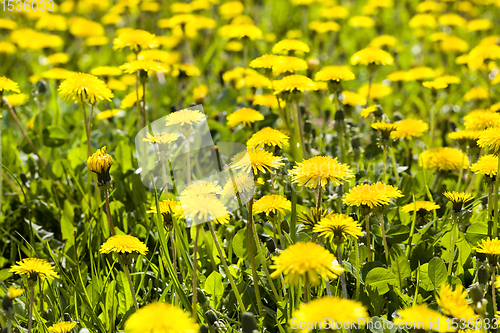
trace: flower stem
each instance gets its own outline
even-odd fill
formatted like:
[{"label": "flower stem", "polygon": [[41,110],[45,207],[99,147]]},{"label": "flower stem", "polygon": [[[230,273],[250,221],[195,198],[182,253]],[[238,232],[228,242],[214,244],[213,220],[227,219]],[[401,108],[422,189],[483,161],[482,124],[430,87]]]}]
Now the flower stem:
[{"label": "flower stem", "polygon": [[452,219],[451,242],[450,249],[449,258],[448,275],[451,275],[454,261],[455,243],[456,242],[455,237],[456,221],[457,223],[456,218],[457,214],[456,213],[452,213],[453,216]]},{"label": "flower stem", "polygon": [[106,210],[108,222],[110,230],[111,236],[115,236],[115,233],[114,226],[111,214],[109,199],[109,189],[106,188],[104,191],[105,200],[106,206]]},{"label": "flower stem", "polygon": [[33,303],[34,305],[34,287],[33,285],[30,289],[30,302],[29,306],[28,325],[28,333],[31,333],[32,325]]},{"label": "flower stem", "polygon": [[496,237],[498,236],[498,228],[499,214],[498,205],[499,197],[500,177],[500,155],[499,153],[498,160],[497,172],[494,191],[494,217],[493,232],[493,236]]},{"label": "flower stem", "polygon": [[134,287],[132,281],[129,269],[127,265],[122,265],[122,267],[127,277],[128,282],[129,284],[130,290],[132,294],[135,308],[137,309],[139,308]]},{"label": "flower stem", "polygon": [[197,263],[198,255],[197,257],[198,247],[198,242],[201,225],[196,225],[196,232],[194,245],[193,260],[193,265],[192,286],[193,293],[192,298],[192,315],[193,319],[197,320]]},{"label": "flower stem", "polygon": [[394,152],[392,146],[390,146],[389,148],[390,158],[391,156],[391,161],[393,168],[394,175],[396,180],[396,184],[399,184],[399,175],[396,161]]},{"label": "flower stem", "polygon": [[317,203],[316,208],[318,213],[320,208],[321,208],[322,198],[322,186],[320,185],[318,185],[318,192]]},{"label": "flower stem", "polygon": [[[345,299],[349,298],[347,296],[347,289],[346,284],[345,273],[342,273],[340,276],[341,279],[342,289],[343,298]],[[337,250],[339,263],[342,268],[344,268],[344,267],[342,259],[342,255],[341,244],[338,244],[337,246]]]},{"label": "flower stem", "polygon": [[360,275],[360,265],[359,246],[358,239],[355,239],[355,244],[356,266],[356,286],[355,297],[357,301],[359,299],[360,285],[360,279],[359,281]]},{"label": "flower stem", "polygon": [[492,217],[493,207],[492,208],[493,202],[493,189],[494,185],[492,184],[488,184],[488,194],[487,213],[488,221],[491,221]]},{"label": "flower stem", "polygon": [[388,245],[386,237],[385,227],[384,222],[384,217],[383,212],[380,212],[380,214],[381,222],[380,220],[382,234],[383,238],[384,249],[386,261],[387,265],[389,265],[389,252]]},{"label": "flower stem", "polygon": [[370,262],[372,258],[371,251],[371,242],[370,229],[369,218],[369,214],[366,214],[365,216],[366,234],[367,258],[367,262]]},{"label": "flower stem", "polygon": [[[249,258],[251,266],[254,285],[254,289],[258,307],[259,317],[262,313],[262,303],[260,296],[260,292],[258,282],[258,277],[255,264],[255,256],[254,252],[255,252],[254,248],[255,244],[254,238],[252,232],[248,232],[249,240]],[[248,226],[253,229],[253,201],[253,197],[248,203]]]},{"label": "flower stem", "polygon": [[496,298],[496,294],[495,277],[495,271],[496,267],[491,267],[491,279],[492,293],[492,297],[493,313],[496,314],[497,310]]},{"label": "flower stem", "polygon": [[142,126],[141,113],[140,103],[139,92],[139,84],[140,76],[139,71],[137,71],[136,76],[135,88],[136,92],[136,112],[137,118],[138,129],[139,131]]},{"label": "flower stem", "polygon": [[145,80],[142,84],[143,92],[142,105],[143,113],[144,125],[147,125],[148,121],[147,113],[146,108],[146,83]]},{"label": "flower stem", "polygon": [[366,99],[366,103],[365,108],[368,107],[369,103],[370,96],[370,92],[372,84],[373,78],[373,71],[369,70],[369,78],[368,89]]},{"label": "flower stem", "polygon": [[308,303],[309,301],[309,297],[310,289],[309,282],[307,276],[305,276],[304,279],[304,303]]},{"label": "flower stem", "polygon": [[[172,229],[169,233],[170,240],[172,249],[172,254],[173,268],[176,275],[177,273],[177,254],[175,246],[173,231]],[[176,294],[174,290],[172,291],[174,294],[174,305],[177,305],[178,301],[178,297],[177,292]]]},{"label": "flower stem", "polygon": [[303,127],[302,118],[300,112],[300,108],[298,99],[295,104],[296,108],[296,118],[297,116],[296,122],[296,126],[297,126],[300,139],[300,144],[302,149],[302,153],[304,158],[307,158],[307,154],[304,143],[304,138]]},{"label": "flower stem", "polygon": [[229,270],[229,268],[226,261],[225,256],[221,249],[220,245],[213,227],[211,221],[209,221],[208,224],[210,230],[215,244],[222,262],[227,276],[236,298],[241,311],[245,313],[246,309],[242,300],[239,292],[232,276]]}]

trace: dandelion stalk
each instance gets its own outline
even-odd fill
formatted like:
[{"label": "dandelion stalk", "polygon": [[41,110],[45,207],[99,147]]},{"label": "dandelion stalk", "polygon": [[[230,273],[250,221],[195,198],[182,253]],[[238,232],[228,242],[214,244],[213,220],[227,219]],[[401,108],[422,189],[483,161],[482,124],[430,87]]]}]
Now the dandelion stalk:
[{"label": "dandelion stalk", "polygon": [[[310,285],[307,276],[305,276],[304,279],[304,303],[308,303],[309,301]],[[300,291],[300,288],[299,289]]]},{"label": "dandelion stalk", "polygon": [[209,221],[208,224],[210,230],[215,244],[220,257],[224,267],[224,269],[229,280],[232,289],[234,293],[241,311],[242,313],[246,311],[246,309],[242,300],[239,292],[232,276],[229,270],[229,269],[224,253],[223,253],[221,248],[217,237],[213,227],[211,221]]},{"label": "dandelion stalk", "polygon": [[[256,296],[259,315],[263,314],[262,313],[262,302],[260,296],[260,292],[258,284],[258,277],[256,269],[255,261],[254,246],[255,246],[253,234],[252,232],[249,232],[249,254],[250,258],[249,258],[251,266],[254,285],[255,296]],[[253,218],[253,197],[248,203],[248,224],[250,228],[254,228],[253,223],[254,223]]]},{"label": "dandelion stalk", "polygon": [[496,292],[495,279],[495,275],[496,265],[491,267],[491,278],[492,294],[492,298],[493,312],[495,315],[497,311],[496,296]]},{"label": "dandelion stalk", "polygon": [[452,220],[451,239],[451,243],[450,247],[449,258],[448,275],[451,275],[454,261],[455,243],[456,242],[455,235],[455,230],[458,223],[457,219],[458,215],[458,213],[453,212],[452,215]]},{"label": "dandelion stalk", "polygon": [[[345,299],[349,298],[347,296],[347,289],[346,284],[345,273],[342,273],[340,276],[341,279],[342,289],[343,298]],[[342,268],[344,268],[343,262],[342,260],[342,256],[341,243],[339,244],[337,244],[337,250],[339,263]]]},{"label": "dandelion stalk", "polygon": [[[173,230],[172,229],[169,233],[170,241],[171,243],[173,267],[175,274],[177,274],[177,252],[175,246],[174,238],[173,234]],[[177,305],[178,301],[178,295],[173,290],[174,298],[174,305]]]},{"label": "dandelion stalk", "polygon": [[388,245],[386,237],[385,227],[384,222],[384,216],[382,211],[381,210],[380,215],[381,220],[380,222],[383,239],[384,251],[385,253],[386,263],[389,264],[389,252]]},{"label": "dandelion stalk", "polygon": [[487,213],[488,221],[491,221],[492,217],[493,207],[492,208],[493,202],[493,190],[494,184],[489,184],[487,185],[488,189],[488,198],[487,209],[488,209]]},{"label": "dandelion stalk", "polygon": [[34,300],[34,284],[33,284],[30,289],[30,302],[29,306],[28,323],[28,333],[31,333],[32,325],[33,310]]},{"label": "dandelion stalk", "polygon": [[369,214],[366,214],[365,217],[366,233],[367,245],[366,243],[367,249],[367,262],[370,262],[372,257],[371,252],[371,242],[370,229],[369,218]]},{"label": "dandelion stalk", "polygon": [[391,163],[393,167],[393,170],[396,181],[396,184],[399,184],[399,176],[398,169],[394,152],[392,146],[390,146],[389,149],[389,151],[391,159]]},{"label": "dandelion stalk", "polygon": [[109,189],[105,187],[104,192],[106,206],[106,210],[108,222],[110,230],[111,236],[115,236],[114,224],[113,223],[110,207],[109,196]]},{"label": "dandelion stalk", "polygon": [[122,269],[123,269],[127,277],[128,282],[129,284],[130,290],[132,294],[135,308],[137,309],[139,308],[134,287],[132,282],[131,275],[129,269],[127,265],[122,265]]},{"label": "dandelion stalk", "polygon": [[360,275],[360,264],[359,247],[359,243],[358,239],[355,239],[355,248],[356,264],[355,262],[356,268],[356,286],[355,297],[357,301],[359,299],[360,285],[360,279],[359,281]]},{"label": "dandelion stalk", "polygon": [[370,92],[373,80],[374,72],[374,71],[369,69],[369,76],[368,89],[366,99],[366,103],[365,108],[368,107],[369,104]]},{"label": "dandelion stalk", "polygon": [[194,246],[193,259],[193,264],[192,285],[193,294],[192,297],[192,316],[193,318],[197,318],[197,262],[198,258],[197,254],[198,250],[198,244],[199,236],[201,225],[196,225],[196,230]]},{"label": "dandelion stalk", "polygon": [[493,236],[496,237],[498,236],[498,229],[499,213],[498,204],[499,198],[500,178],[500,153],[498,157],[498,162],[497,171],[494,190],[494,217],[493,232]]}]

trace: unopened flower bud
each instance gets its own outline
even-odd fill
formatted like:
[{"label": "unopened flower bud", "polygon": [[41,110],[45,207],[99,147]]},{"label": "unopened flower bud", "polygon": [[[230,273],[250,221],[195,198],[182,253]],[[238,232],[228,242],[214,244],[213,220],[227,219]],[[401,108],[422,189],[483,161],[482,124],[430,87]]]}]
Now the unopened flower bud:
[{"label": "unopened flower bud", "polygon": [[205,316],[209,325],[212,326],[218,321],[218,318],[216,314],[213,310],[209,310],[205,312]]},{"label": "unopened flower bud", "polygon": [[257,331],[257,327],[254,315],[250,312],[244,312],[242,315],[241,319],[242,327],[242,333],[253,333]]},{"label": "unopened flower bud", "polygon": [[89,170],[97,174],[98,178],[98,185],[103,186],[107,184],[112,180],[109,174],[109,171],[113,162],[111,156],[106,153],[106,146],[102,147],[104,148],[99,149],[87,159],[87,166]]},{"label": "unopened flower bud", "polygon": [[486,285],[488,281],[488,272],[486,267],[485,266],[481,266],[478,270],[477,275],[479,284]]}]

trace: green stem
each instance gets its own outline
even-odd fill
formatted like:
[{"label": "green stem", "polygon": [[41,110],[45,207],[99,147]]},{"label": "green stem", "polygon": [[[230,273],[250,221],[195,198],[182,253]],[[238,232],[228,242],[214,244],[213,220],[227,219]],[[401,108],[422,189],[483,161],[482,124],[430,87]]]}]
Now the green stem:
[{"label": "green stem", "polygon": [[[257,302],[259,317],[262,313],[262,309],[263,309],[258,282],[258,275],[256,270],[255,259],[255,249],[254,251],[255,241],[252,232],[248,232],[249,238],[249,258],[251,266],[254,285],[254,290]],[[248,219],[249,227],[251,228],[255,227],[253,225],[253,197],[248,203]]]},{"label": "green stem", "polygon": [[390,146],[389,148],[390,158],[391,156],[391,161],[393,168],[394,175],[396,180],[396,184],[399,184],[399,176],[398,169],[394,152],[392,146]]},{"label": "green stem", "polygon": [[497,173],[496,177],[494,193],[494,223],[493,228],[494,232],[493,236],[496,237],[498,236],[498,228],[499,214],[498,205],[499,197],[500,177],[500,155],[499,153],[498,160]]},{"label": "green stem", "polygon": [[[172,257],[173,269],[176,275],[177,273],[177,253],[174,240],[173,231],[172,229],[169,233],[171,245],[172,253]],[[174,290],[173,292],[174,296],[173,301],[174,305],[177,305],[178,303],[178,296],[176,292]]]},{"label": "green stem", "polygon": [[380,213],[381,222],[380,220],[381,225],[381,229],[383,238],[384,249],[386,261],[387,265],[389,265],[389,250],[387,241],[386,236],[384,220],[384,216],[382,210]]},{"label": "green stem", "polygon": [[495,277],[495,271],[496,267],[491,267],[491,281],[492,293],[492,297],[493,313],[496,314],[497,310],[496,298],[496,294]]},{"label": "green stem", "polygon": [[355,294],[356,300],[359,300],[360,286],[360,263],[359,246],[358,239],[355,239],[355,244],[356,266],[356,289]]},{"label": "green stem", "polygon": [[130,273],[129,269],[127,265],[122,265],[122,267],[127,277],[127,279],[129,284],[130,290],[132,294],[135,308],[137,309],[139,308],[134,287],[132,282]]},{"label": "green stem", "polygon": [[487,209],[487,213],[488,221],[491,221],[492,217],[493,207],[492,208],[493,202],[493,186],[495,185],[491,184],[489,184],[487,185],[488,189],[488,198]]},{"label": "green stem", "polygon": [[386,176],[387,174],[386,170],[387,168],[387,145],[384,144],[383,149],[383,177],[382,175],[383,182],[387,182]]},{"label": "green stem", "polygon": [[371,240],[370,229],[369,218],[369,214],[366,214],[365,216],[366,234],[367,258],[367,262],[369,262],[372,260],[371,247]]},{"label": "green stem", "polygon": [[304,138],[303,127],[302,118],[300,113],[300,109],[299,102],[298,99],[295,104],[296,110],[296,126],[297,126],[300,139],[300,144],[302,149],[303,157],[306,158],[307,158],[307,154],[304,143]]},{"label": "green stem", "polygon": [[30,302],[29,306],[28,325],[28,333],[31,333],[32,325],[32,319],[34,300],[34,287],[33,285],[30,289]]},{"label": "green stem", "polygon": [[451,235],[451,242],[450,249],[449,258],[448,275],[451,275],[454,261],[455,243],[456,242],[455,235],[455,231],[457,222],[456,219],[458,215],[457,214],[453,212]]},{"label": "green stem", "polygon": [[197,320],[197,263],[198,255],[197,257],[198,247],[198,242],[201,225],[196,225],[196,231],[194,247],[193,258],[193,265],[192,284],[192,288],[193,292],[192,297],[192,318],[196,320]]},{"label": "green stem", "polygon": [[[347,289],[346,284],[345,273],[342,273],[340,276],[341,279],[342,289],[343,298],[345,299],[349,298],[347,296]],[[344,268],[342,257],[341,244],[338,244],[337,246],[337,250],[339,263],[342,268]]]},{"label": "green stem", "polygon": [[109,198],[109,189],[105,189],[104,192],[105,197],[106,209],[107,217],[110,230],[111,236],[115,236],[115,233],[114,226],[111,214]]},{"label": "green stem", "polygon": [[304,276],[304,287],[305,285],[304,292],[304,303],[308,303],[309,302],[310,290],[309,282],[307,276]]},{"label": "green stem", "polygon": [[225,271],[230,283],[232,289],[234,293],[241,311],[241,312],[245,312],[246,310],[240,294],[235,283],[233,278],[229,270],[229,268],[226,261],[224,253],[223,253],[214,229],[212,225],[211,221],[209,221],[208,224],[210,230],[215,244],[223,265]]}]

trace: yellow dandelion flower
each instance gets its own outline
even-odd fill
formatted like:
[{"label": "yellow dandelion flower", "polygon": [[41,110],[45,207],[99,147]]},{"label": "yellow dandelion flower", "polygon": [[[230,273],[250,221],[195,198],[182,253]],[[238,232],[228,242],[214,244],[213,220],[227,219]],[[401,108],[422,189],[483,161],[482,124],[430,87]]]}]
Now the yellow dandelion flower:
[{"label": "yellow dandelion flower", "polygon": [[438,17],[438,21],[440,25],[449,26],[453,26],[462,27],[466,26],[467,22],[464,18],[457,14],[453,13],[445,13],[447,14],[443,14]]},{"label": "yellow dandelion flower", "polygon": [[460,146],[462,146],[468,143],[474,142],[478,140],[480,133],[481,135],[481,131],[465,130],[461,131],[458,131],[449,133],[448,136],[449,138],[458,142]]},{"label": "yellow dandelion flower", "polygon": [[381,109],[376,105],[372,105],[362,109],[362,111],[360,115],[365,118],[367,118],[369,115],[377,112],[380,113]]},{"label": "yellow dandelion flower", "polygon": [[320,236],[324,236],[332,242],[338,245],[345,241],[347,235],[354,237],[356,240],[359,236],[363,236],[361,227],[358,222],[351,217],[344,214],[333,214],[328,217],[321,219],[321,221],[314,227],[313,232],[317,232],[320,233]]},{"label": "yellow dandelion flower", "polygon": [[98,76],[107,76],[109,77],[114,76],[118,76],[122,75],[122,71],[120,68],[111,66],[102,66],[91,69],[90,73],[93,75]]},{"label": "yellow dandelion flower", "polygon": [[461,53],[466,52],[469,48],[469,44],[464,40],[458,37],[454,36],[447,36],[447,37],[443,39],[440,43],[440,47],[443,52],[448,53]]},{"label": "yellow dandelion flower", "polygon": [[232,19],[233,18],[243,13],[244,9],[244,4],[239,1],[229,1],[225,3],[221,5],[220,5],[218,10],[220,15],[226,20]]},{"label": "yellow dandelion flower", "polygon": [[225,224],[229,223],[230,215],[225,205],[214,195],[205,195],[197,196],[195,200],[193,200],[192,196],[186,196],[184,195],[180,198],[184,214],[187,219],[193,219],[196,224],[208,221],[213,221],[220,224]]},{"label": "yellow dandelion flower", "polygon": [[4,77],[0,77],[0,92],[7,91],[11,91],[15,92],[20,93],[19,87],[17,83],[8,78]]},{"label": "yellow dandelion flower", "polygon": [[74,322],[59,322],[61,323],[54,324],[48,328],[49,332],[56,333],[70,333],[76,325],[76,323]]},{"label": "yellow dandelion flower", "polygon": [[30,96],[28,94],[20,93],[21,94],[17,94],[9,95],[5,96],[9,102],[13,107],[16,107],[24,104],[28,101],[29,101]]},{"label": "yellow dandelion flower", "polygon": [[217,184],[212,182],[202,181],[195,183],[191,184],[182,191],[181,194],[182,197],[187,197],[192,198],[195,200],[201,197],[208,196],[214,196],[222,193],[222,188]]},{"label": "yellow dandelion flower", "polygon": [[271,268],[276,270],[270,276],[274,278],[279,277],[282,272],[285,277],[285,281],[291,285],[298,286],[300,277],[305,283],[306,279],[309,284],[313,286],[318,285],[321,281],[318,277],[319,274],[325,280],[335,279],[344,272],[343,268],[339,264],[334,264],[335,256],[326,249],[316,243],[310,242],[298,242],[281,252],[279,256],[272,257],[274,262]]},{"label": "yellow dandelion flower", "polygon": [[14,54],[17,50],[16,46],[13,44],[9,42],[5,41],[0,41],[0,53],[10,54]]},{"label": "yellow dandelion flower", "polygon": [[326,8],[320,11],[320,16],[324,18],[331,19],[344,19],[348,17],[349,15],[349,10],[345,7],[338,5]]},{"label": "yellow dandelion flower", "polygon": [[375,83],[370,86],[366,84],[365,84],[359,87],[358,92],[360,94],[363,96],[369,96],[369,98],[378,99],[385,97],[391,94],[392,93],[392,89],[389,85],[385,85],[380,83]]},{"label": "yellow dandelion flower", "polygon": [[[132,107],[136,105],[137,99],[137,93],[138,92],[134,91],[128,94],[122,99],[120,107],[123,109],[127,109]],[[143,95],[142,89],[140,90],[139,91],[139,100],[142,99]]]},{"label": "yellow dandelion flower", "polygon": [[62,82],[58,90],[61,97],[62,98],[67,101],[72,101],[82,103],[88,102],[94,104],[104,99],[111,101],[111,98],[115,96],[113,94],[106,85],[106,84],[95,76],[90,74],[77,73]]},{"label": "yellow dandelion flower", "polygon": [[[164,216],[168,216],[172,214],[181,218],[184,219],[184,214],[183,212],[181,203],[179,201],[171,200],[167,200],[169,199],[158,202],[158,204],[160,209],[160,213]],[[157,209],[156,205],[152,205],[147,213],[152,213],[156,214],[157,213]]]},{"label": "yellow dandelion flower", "polygon": [[389,35],[382,35],[376,37],[370,41],[369,46],[372,47],[376,48],[381,49],[385,47],[389,48],[393,48],[397,46],[398,42],[397,38],[393,36]]},{"label": "yellow dandelion flower", "polygon": [[165,50],[151,49],[147,49],[149,50],[144,50],[139,53],[137,58],[139,59],[137,60],[153,60],[158,61],[165,64],[169,64],[171,65],[180,61],[181,57],[179,53],[174,51],[170,52],[164,51]]},{"label": "yellow dandelion flower", "polygon": [[275,44],[272,49],[272,53],[281,54],[286,54],[290,55],[295,54],[301,54],[307,53],[311,52],[309,46],[305,43],[299,40],[293,39],[284,39]]},{"label": "yellow dandelion flower", "polygon": [[391,138],[396,139],[405,139],[409,140],[413,138],[422,136],[427,130],[428,132],[429,127],[427,123],[421,120],[409,119],[405,119],[400,121],[396,122],[397,127],[395,131],[391,132]]},{"label": "yellow dandelion flower", "polygon": [[285,56],[281,56],[276,59],[272,67],[273,75],[277,76],[284,73],[294,73],[295,71],[308,70],[308,65],[306,61],[302,59],[294,57]]},{"label": "yellow dandelion flower", "polygon": [[72,35],[79,37],[85,38],[95,36],[100,36],[105,35],[105,29],[100,23],[80,17],[74,17],[68,20],[69,30]]},{"label": "yellow dandelion flower", "polygon": [[366,206],[371,208],[388,205],[391,198],[398,198],[404,196],[397,188],[387,185],[380,183],[375,184],[362,184],[358,185],[350,190],[344,197],[343,202],[344,203],[350,206]]},{"label": "yellow dandelion flower", "polygon": [[452,202],[453,206],[453,211],[457,213],[461,212],[464,204],[465,204],[473,200],[474,198],[471,193],[461,192],[452,191],[448,191],[443,193],[444,196]]},{"label": "yellow dandelion flower", "polygon": [[422,83],[423,86],[429,89],[438,90],[444,89],[448,87],[448,84],[444,82],[436,80],[432,80],[434,81],[427,81]]},{"label": "yellow dandelion flower", "polygon": [[110,155],[107,154],[106,150],[106,146],[104,146],[98,150],[90,156],[88,157],[87,162],[87,166],[89,170],[97,174],[98,178],[99,185],[103,185],[111,180],[109,173],[109,171],[112,165],[113,161]]},{"label": "yellow dandelion flower", "polygon": [[278,212],[284,215],[286,214],[285,211],[291,211],[291,202],[287,199],[279,195],[266,195],[261,198],[253,203],[253,214],[265,213],[267,217],[268,215],[275,216]]},{"label": "yellow dandelion flower", "polygon": [[500,130],[497,128],[491,128],[486,130],[481,133],[477,142],[478,146],[480,147],[484,147],[488,146],[490,150],[490,152],[496,156],[498,156],[500,152]]},{"label": "yellow dandelion flower", "polygon": [[477,162],[471,165],[470,169],[476,174],[480,174],[488,176],[492,179],[496,179],[495,178],[497,174],[498,161],[498,157],[492,154],[488,154],[488,155],[481,156]]},{"label": "yellow dandelion flower", "polygon": [[313,230],[315,226],[319,224],[321,220],[329,217],[333,215],[333,213],[327,210],[320,207],[319,209],[315,207],[311,207],[308,211],[305,210],[299,213],[297,217],[297,222],[304,225],[304,228]]},{"label": "yellow dandelion flower", "polygon": [[179,76],[181,74],[190,77],[196,76],[200,76],[201,74],[200,70],[194,65],[190,64],[182,63],[177,63],[173,65],[171,76],[175,77]]},{"label": "yellow dandelion flower", "polygon": [[120,50],[129,47],[133,52],[137,53],[144,49],[153,48],[157,46],[156,36],[148,31],[138,29],[121,33],[118,37],[113,40],[113,49]]},{"label": "yellow dandelion flower", "polygon": [[41,30],[60,31],[66,31],[68,27],[66,18],[65,17],[61,15],[51,14],[46,14],[42,16],[41,16],[37,22],[35,26],[37,30]]},{"label": "yellow dandelion flower", "polygon": [[340,25],[337,23],[333,21],[321,22],[323,21],[311,21],[308,25],[310,29],[314,31],[319,34],[323,34],[328,32],[333,31],[335,32],[340,30]]},{"label": "yellow dandelion flower", "polygon": [[252,148],[242,152],[238,154],[233,157],[231,165],[233,168],[245,170],[247,172],[251,169],[253,169],[255,175],[259,172],[266,173],[266,171],[272,172],[271,171],[272,168],[279,168],[283,166],[282,159],[284,158],[277,156],[275,156],[271,153],[264,150],[260,148]]},{"label": "yellow dandelion flower", "polygon": [[90,46],[103,46],[108,44],[109,42],[109,38],[106,36],[91,36],[85,39],[85,45]]},{"label": "yellow dandelion flower", "polygon": [[150,12],[156,12],[160,11],[161,7],[159,3],[155,2],[143,2],[142,4],[141,2],[140,9],[141,11]]},{"label": "yellow dandelion flower", "polygon": [[411,307],[400,310],[398,310],[398,317],[393,320],[394,324],[399,325],[400,323],[404,326],[404,323],[419,323],[419,328],[426,331],[430,330],[436,332],[453,332],[456,330],[450,326],[446,325],[431,325],[436,322],[441,323],[446,323],[449,319],[438,312],[427,307],[426,303],[419,305],[415,305]]},{"label": "yellow dandelion flower", "polygon": [[418,66],[420,67],[415,67],[408,70],[406,74],[405,81],[420,81],[426,79],[431,79],[435,77],[437,72],[433,69],[429,67],[423,66]]},{"label": "yellow dandelion flower", "polygon": [[264,120],[264,116],[261,113],[254,109],[248,108],[242,108],[235,111],[227,117],[227,125],[230,127],[235,127],[241,123],[242,123],[244,127],[250,127],[254,122]]},{"label": "yellow dandelion flower", "polygon": [[267,146],[273,147],[277,146],[281,148],[285,145],[288,145],[289,137],[278,130],[274,129],[270,127],[266,127],[261,130],[252,135],[252,136],[247,142],[247,148],[259,148]]},{"label": "yellow dandelion flower", "polygon": [[66,64],[70,59],[70,57],[67,53],[61,52],[57,52],[59,53],[55,53],[47,57],[47,61],[52,65]]},{"label": "yellow dandelion flower", "polygon": [[16,22],[10,19],[4,18],[0,18],[0,29],[11,30],[13,30],[17,29],[18,25]]},{"label": "yellow dandelion flower", "polygon": [[20,296],[24,293],[25,290],[21,288],[17,288],[13,286],[10,286],[7,293],[8,298],[12,300]]},{"label": "yellow dandelion flower", "polygon": [[182,110],[170,113],[166,118],[166,122],[165,126],[179,125],[183,126],[186,125],[190,125],[197,124],[207,118],[201,111],[195,110],[184,109]]},{"label": "yellow dandelion flower", "polygon": [[474,248],[475,251],[479,253],[484,253],[490,256],[497,257],[500,253],[500,241],[498,238],[490,239],[488,236],[487,240],[482,239],[481,242],[478,247]]},{"label": "yellow dandelion flower", "polygon": [[374,26],[375,22],[371,17],[367,16],[359,15],[361,16],[354,16],[350,18],[348,22],[349,26],[356,28],[370,28]]},{"label": "yellow dandelion flower", "polygon": [[267,88],[265,89],[271,88],[272,84],[270,80],[266,77],[257,73],[258,74],[247,75],[244,77],[239,79],[236,84],[236,88],[239,89],[243,88],[244,86],[248,87],[257,88]]},{"label": "yellow dandelion flower", "polygon": [[474,309],[470,306],[469,307],[467,296],[468,294],[466,290],[464,290],[462,285],[457,284],[454,291],[452,288],[452,286],[447,283],[445,283],[440,286],[439,294],[437,298],[437,302],[441,309],[442,313],[450,317],[454,318],[474,321],[480,317],[474,313]]},{"label": "yellow dandelion flower", "polygon": [[230,41],[226,44],[224,49],[229,52],[238,52],[242,51],[244,47],[242,43],[238,41]]},{"label": "yellow dandelion flower", "polygon": [[131,62],[127,63],[119,67],[127,74],[135,73],[139,71],[152,72],[158,72],[167,73],[171,70],[168,65],[152,60],[135,60]]},{"label": "yellow dandelion flower", "polygon": [[61,80],[65,80],[68,79],[78,73],[76,73],[63,68],[53,68],[41,73],[41,77],[47,79]]},{"label": "yellow dandelion flower", "polygon": [[376,122],[371,124],[371,128],[372,128],[380,132],[381,132],[383,137],[389,138],[391,132],[397,129],[397,125],[392,123],[378,122]]},{"label": "yellow dandelion flower", "polygon": [[461,83],[461,79],[456,76],[452,75],[442,75],[444,76],[440,76],[434,79],[434,81],[438,82],[442,82],[448,84],[459,84]]},{"label": "yellow dandelion flower", "polygon": [[108,88],[113,91],[126,91],[128,86],[121,81],[114,79],[110,79],[107,84]]},{"label": "yellow dandelion flower", "polygon": [[193,88],[193,98],[194,102],[198,104],[202,104],[205,100],[205,99],[209,92],[209,89],[207,85],[206,84],[202,84]]},{"label": "yellow dandelion flower", "polygon": [[360,64],[365,65],[392,65],[394,61],[393,57],[387,52],[383,50],[376,48],[372,47],[368,47],[359,51],[358,51],[351,57],[350,61],[352,65],[356,65]]},{"label": "yellow dandelion flower", "polygon": [[[308,303],[304,303],[300,305],[299,309],[294,311],[292,318],[296,318],[298,323],[318,323],[321,325],[314,326],[318,329],[325,329],[335,327],[340,323],[358,323],[367,322],[369,318],[368,310],[363,304],[357,301],[345,299],[340,297],[324,296]],[[312,331],[312,328],[306,328],[298,330],[299,332],[308,333]]]},{"label": "yellow dandelion flower", "polygon": [[500,114],[496,112],[487,111],[481,110],[473,110],[468,115],[464,116],[464,125],[466,130],[473,131],[480,131],[496,127],[500,127]]},{"label": "yellow dandelion flower", "polygon": [[444,10],[444,5],[435,1],[425,1],[419,3],[416,8],[417,12],[421,13],[428,12],[432,12],[436,13],[440,12]]},{"label": "yellow dandelion flower", "polygon": [[352,106],[361,105],[365,105],[366,103],[366,95],[364,96],[358,93],[349,91],[343,91],[341,95],[340,99],[343,105],[348,105]]},{"label": "yellow dandelion flower", "polygon": [[199,328],[195,321],[184,311],[173,305],[161,302],[153,302],[141,308],[131,315],[126,321],[124,329],[125,333],[197,333]]},{"label": "yellow dandelion flower", "polygon": [[426,201],[417,201],[410,203],[402,207],[402,211],[408,213],[410,213],[414,211],[421,212],[428,212],[439,209],[441,207],[440,206],[432,202]]},{"label": "yellow dandelion flower", "polygon": [[281,106],[281,107],[285,107],[286,103],[283,99],[279,99],[279,105],[276,95],[272,94],[264,94],[262,95],[255,95],[254,97],[253,104],[256,105],[261,105],[266,106],[269,108],[275,109]]},{"label": "yellow dandelion flower", "polygon": [[240,39],[247,38],[253,41],[258,39],[262,39],[263,34],[261,30],[253,24],[242,24],[240,25],[233,24],[229,25],[226,25],[219,28],[219,34],[224,38],[229,38]]},{"label": "yellow dandelion flower", "polygon": [[419,159],[419,164],[425,168],[430,170],[441,171],[451,171],[463,169],[467,169],[469,165],[469,161],[467,155],[460,151],[460,150],[448,147],[440,147],[427,150],[420,154]]},{"label": "yellow dandelion flower", "polygon": [[427,28],[432,29],[436,28],[437,24],[436,18],[432,14],[428,14],[424,13],[426,14],[417,14],[412,17],[409,22],[409,24],[410,28],[414,29],[419,28]]},{"label": "yellow dandelion flower", "polygon": [[467,91],[463,98],[465,100],[463,101],[480,100],[484,100],[488,98],[488,91],[485,89],[481,87],[474,87]]},{"label": "yellow dandelion flower", "polygon": [[480,44],[471,50],[467,57],[467,64],[469,68],[478,70],[482,70],[487,69],[487,66],[490,61],[495,61],[500,59],[500,46],[498,45]]},{"label": "yellow dandelion flower", "polygon": [[307,77],[303,75],[289,75],[280,80],[273,81],[273,86],[276,94],[283,93],[290,93],[303,92],[306,90],[316,90],[317,87],[314,81]]},{"label": "yellow dandelion flower", "polygon": [[102,120],[111,118],[117,115],[120,110],[121,109],[109,109],[111,110],[102,111],[96,115],[96,117],[98,120]]},{"label": "yellow dandelion flower", "polygon": [[335,82],[355,80],[355,76],[347,66],[328,66],[317,72],[315,76],[315,81],[337,81]]},{"label": "yellow dandelion flower", "polygon": [[224,186],[222,192],[222,196],[226,198],[233,198],[235,194],[244,195],[249,194],[249,193],[253,194],[255,187],[259,184],[255,184],[253,176],[243,172],[239,172],[227,182]]},{"label": "yellow dandelion flower", "polygon": [[316,188],[319,186],[326,186],[330,180],[336,187],[348,179],[354,177],[354,175],[349,166],[338,162],[337,158],[333,159],[328,156],[317,156],[301,162],[297,162],[296,166],[291,170],[289,171],[293,183],[298,183],[309,188]]},{"label": "yellow dandelion flower", "polygon": [[15,273],[21,275],[28,275],[28,279],[35,280],[39,277],[42,279],[46,279],[51,280],[58,277],[52,266],[46,261],[42,259],[34,258],[25,258],[18,262],[10,268],[9,272]]},{"label": "yellow dandelion flower", "polygon": [[273,66],[280,57],[281,56],[265,54],[267,55],[265,55],[261,56],[251,61],[249,65],[252,68],[272,68]]},{"label": "yellow dandelion flower", "polygon": [[105,253],[105,254],[113,252],[120,254],[126,254],[134,252],[137,252],[145,256],[148,251],[147,246],[137,238],[129,235],[116,235],[111,237],[102,245],[100,249],[100,253]]}]

